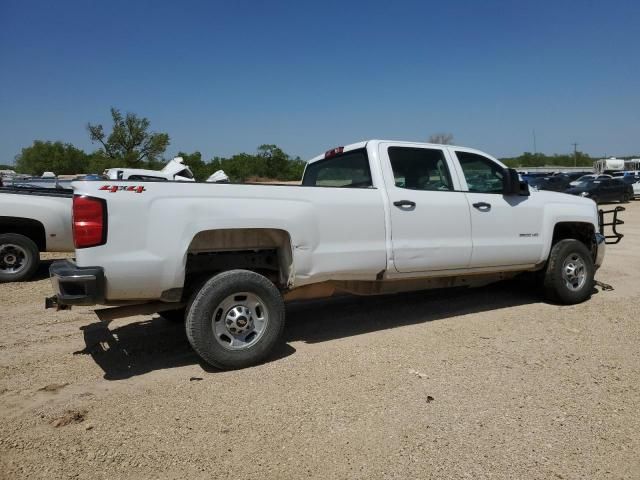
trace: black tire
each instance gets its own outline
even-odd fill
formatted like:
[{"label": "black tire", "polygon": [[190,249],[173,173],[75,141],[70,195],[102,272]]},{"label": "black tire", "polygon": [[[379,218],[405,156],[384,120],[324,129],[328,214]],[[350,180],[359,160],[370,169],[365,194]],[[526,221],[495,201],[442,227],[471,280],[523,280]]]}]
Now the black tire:
[{"label": "black tire", "polygon": [[[231,270],[216,275],[208,280],[196,294],[187,310],[186,321],[186,331],[190,344],[202,359],[209,364],[220,369],[236,369],[251,366],[264,361],[281,341],[285,323],[285,308],[282,296],[274,284],[263,276],[251,271],[243,270]],[[249,320],[249,327],[257,325],[255,317],[267,318],[262,329],[254,338],[247,334],[247,344],[241,348],[231,346],[235,335],[227,331],[220,334],[219,331],[227,329],[228,324],[236,313],[231,311],[237,307],[229,308],[223,305],[238,304],[239,308],[243,308],[242,302],[248,302],[246,293],[259,299],[259,307],[254,308],[246,320],[237,315],[238,322],[245,321],[244,325],[233,325],[229,328],[246,325]]]},{"label": "black tire", "polygon": [[161,317],[170,322],[175,323],[184,323],[186,315],[186,308],[181,308],[179,309],[171,310],[167,310],[159,312],[158,313]]},{"label": "black tire", "polygon": [[0,282],[15,282],[27,280],[33,276],[39,267],[40,260],[38,246],[29,238],[20,234],[9,233],[0,235]]},{"label": "black tire", "polygon": [[[550,301],[565,304],[575,304],[580,303],[590,298],[594,287],[595,268],[590,252],[581,241],[570,239],[560,241],[553,246],[544,272],[543,287],[545,297]],[[576,259],[580,260],[584,274],[584,281],[576,280],[576,276],[569,276],[564,269],[571,270],[571,265],[579,265]],[[568,283],[573,284],[571,288]]]},{"label": "black tire", "polygon": [[623,194],[622,203],[628,203],[630,200],[631,196],[627,193]]}]

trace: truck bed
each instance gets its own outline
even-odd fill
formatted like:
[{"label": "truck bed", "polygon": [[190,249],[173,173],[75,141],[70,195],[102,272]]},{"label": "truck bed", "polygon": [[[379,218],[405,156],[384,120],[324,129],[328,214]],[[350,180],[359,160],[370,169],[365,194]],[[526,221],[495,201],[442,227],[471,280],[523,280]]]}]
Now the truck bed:
[{"label": "truck bed", "polygon": [[69,198],[73,197],[73,190],[70,188],[51,188],[31,186],[29,187],[4,186],[0,188],[0,193],[24,195],[60,197]]}]

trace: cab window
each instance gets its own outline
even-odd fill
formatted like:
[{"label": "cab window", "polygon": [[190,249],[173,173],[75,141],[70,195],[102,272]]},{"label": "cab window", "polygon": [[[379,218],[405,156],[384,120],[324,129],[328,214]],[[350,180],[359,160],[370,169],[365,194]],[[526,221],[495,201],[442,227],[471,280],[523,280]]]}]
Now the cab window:
[{"label": "cab window", "polygon": [[488,158],[478,154],[467,152],[456,151],[456,155],[462,168],[468,187],[469,192],[480,193],[490,193],[503,194],[504,176],[503,168],[499,164]]},{"label": "cab window", "polygon": [[366,150],[362,149],[345,153],[337,156],[322,160],[317,161],[308,165],[305,172],[302,184],[304,186],[339,187],[346,188],[368,188],[372,187],[372,181],[368,158]]},{"label": "cab window", "polygon": [[434,149],[403,147],[389,147],[388,151],[396,187],[413,190],[436,191],[451,191],[453,188],[450,174],[443,151],[439,149]]}]

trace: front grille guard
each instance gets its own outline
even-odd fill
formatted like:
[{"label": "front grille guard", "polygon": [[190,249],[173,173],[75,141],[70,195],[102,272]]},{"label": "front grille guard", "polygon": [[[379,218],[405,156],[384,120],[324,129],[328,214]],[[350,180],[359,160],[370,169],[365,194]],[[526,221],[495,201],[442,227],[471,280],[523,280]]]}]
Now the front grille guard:
[{"label": "front grille guard", "polygon": [[[618,218],[618,213],[626,210],[624,209],[626,208],[618,206],[610,210],[604,210],[600,209],[598,212],[600,232],[605,238],[605,244],[616,244],[620,242],[624,235],[618,232],[616,226],[624,224],[624,221]],[[605,216],[610,214],[612,214],[611,221],[605,223]],[[611,227],[610,234],[606,234],[606,227]]]}]

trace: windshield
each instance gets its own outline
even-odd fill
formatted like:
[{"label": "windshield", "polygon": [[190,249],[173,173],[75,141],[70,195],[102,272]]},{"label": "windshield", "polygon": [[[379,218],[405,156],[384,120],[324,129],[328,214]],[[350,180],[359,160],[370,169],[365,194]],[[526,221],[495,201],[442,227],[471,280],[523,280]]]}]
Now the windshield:
[{"label": "windshield", "polygon": [[581,182],[592,181],[595,179],[594,176],[590,175],[586,175],[579,177],[575,182],[576,184]]},{"label": "windshield", "polygon": [[599,183],[599,181],[595,181],[595,179],[593,178],[589,178],[581,180],[580,179],[575,182],[575,186],[585,188],[583,187],[591,186],[595,183]]},{"label": "windshield", "polygon": [[186,177],[184,178],[192,179],[195,177],[194,176],[190,169],[186,168],[177,173],[176,173],[174,177],[177,176]]}]

